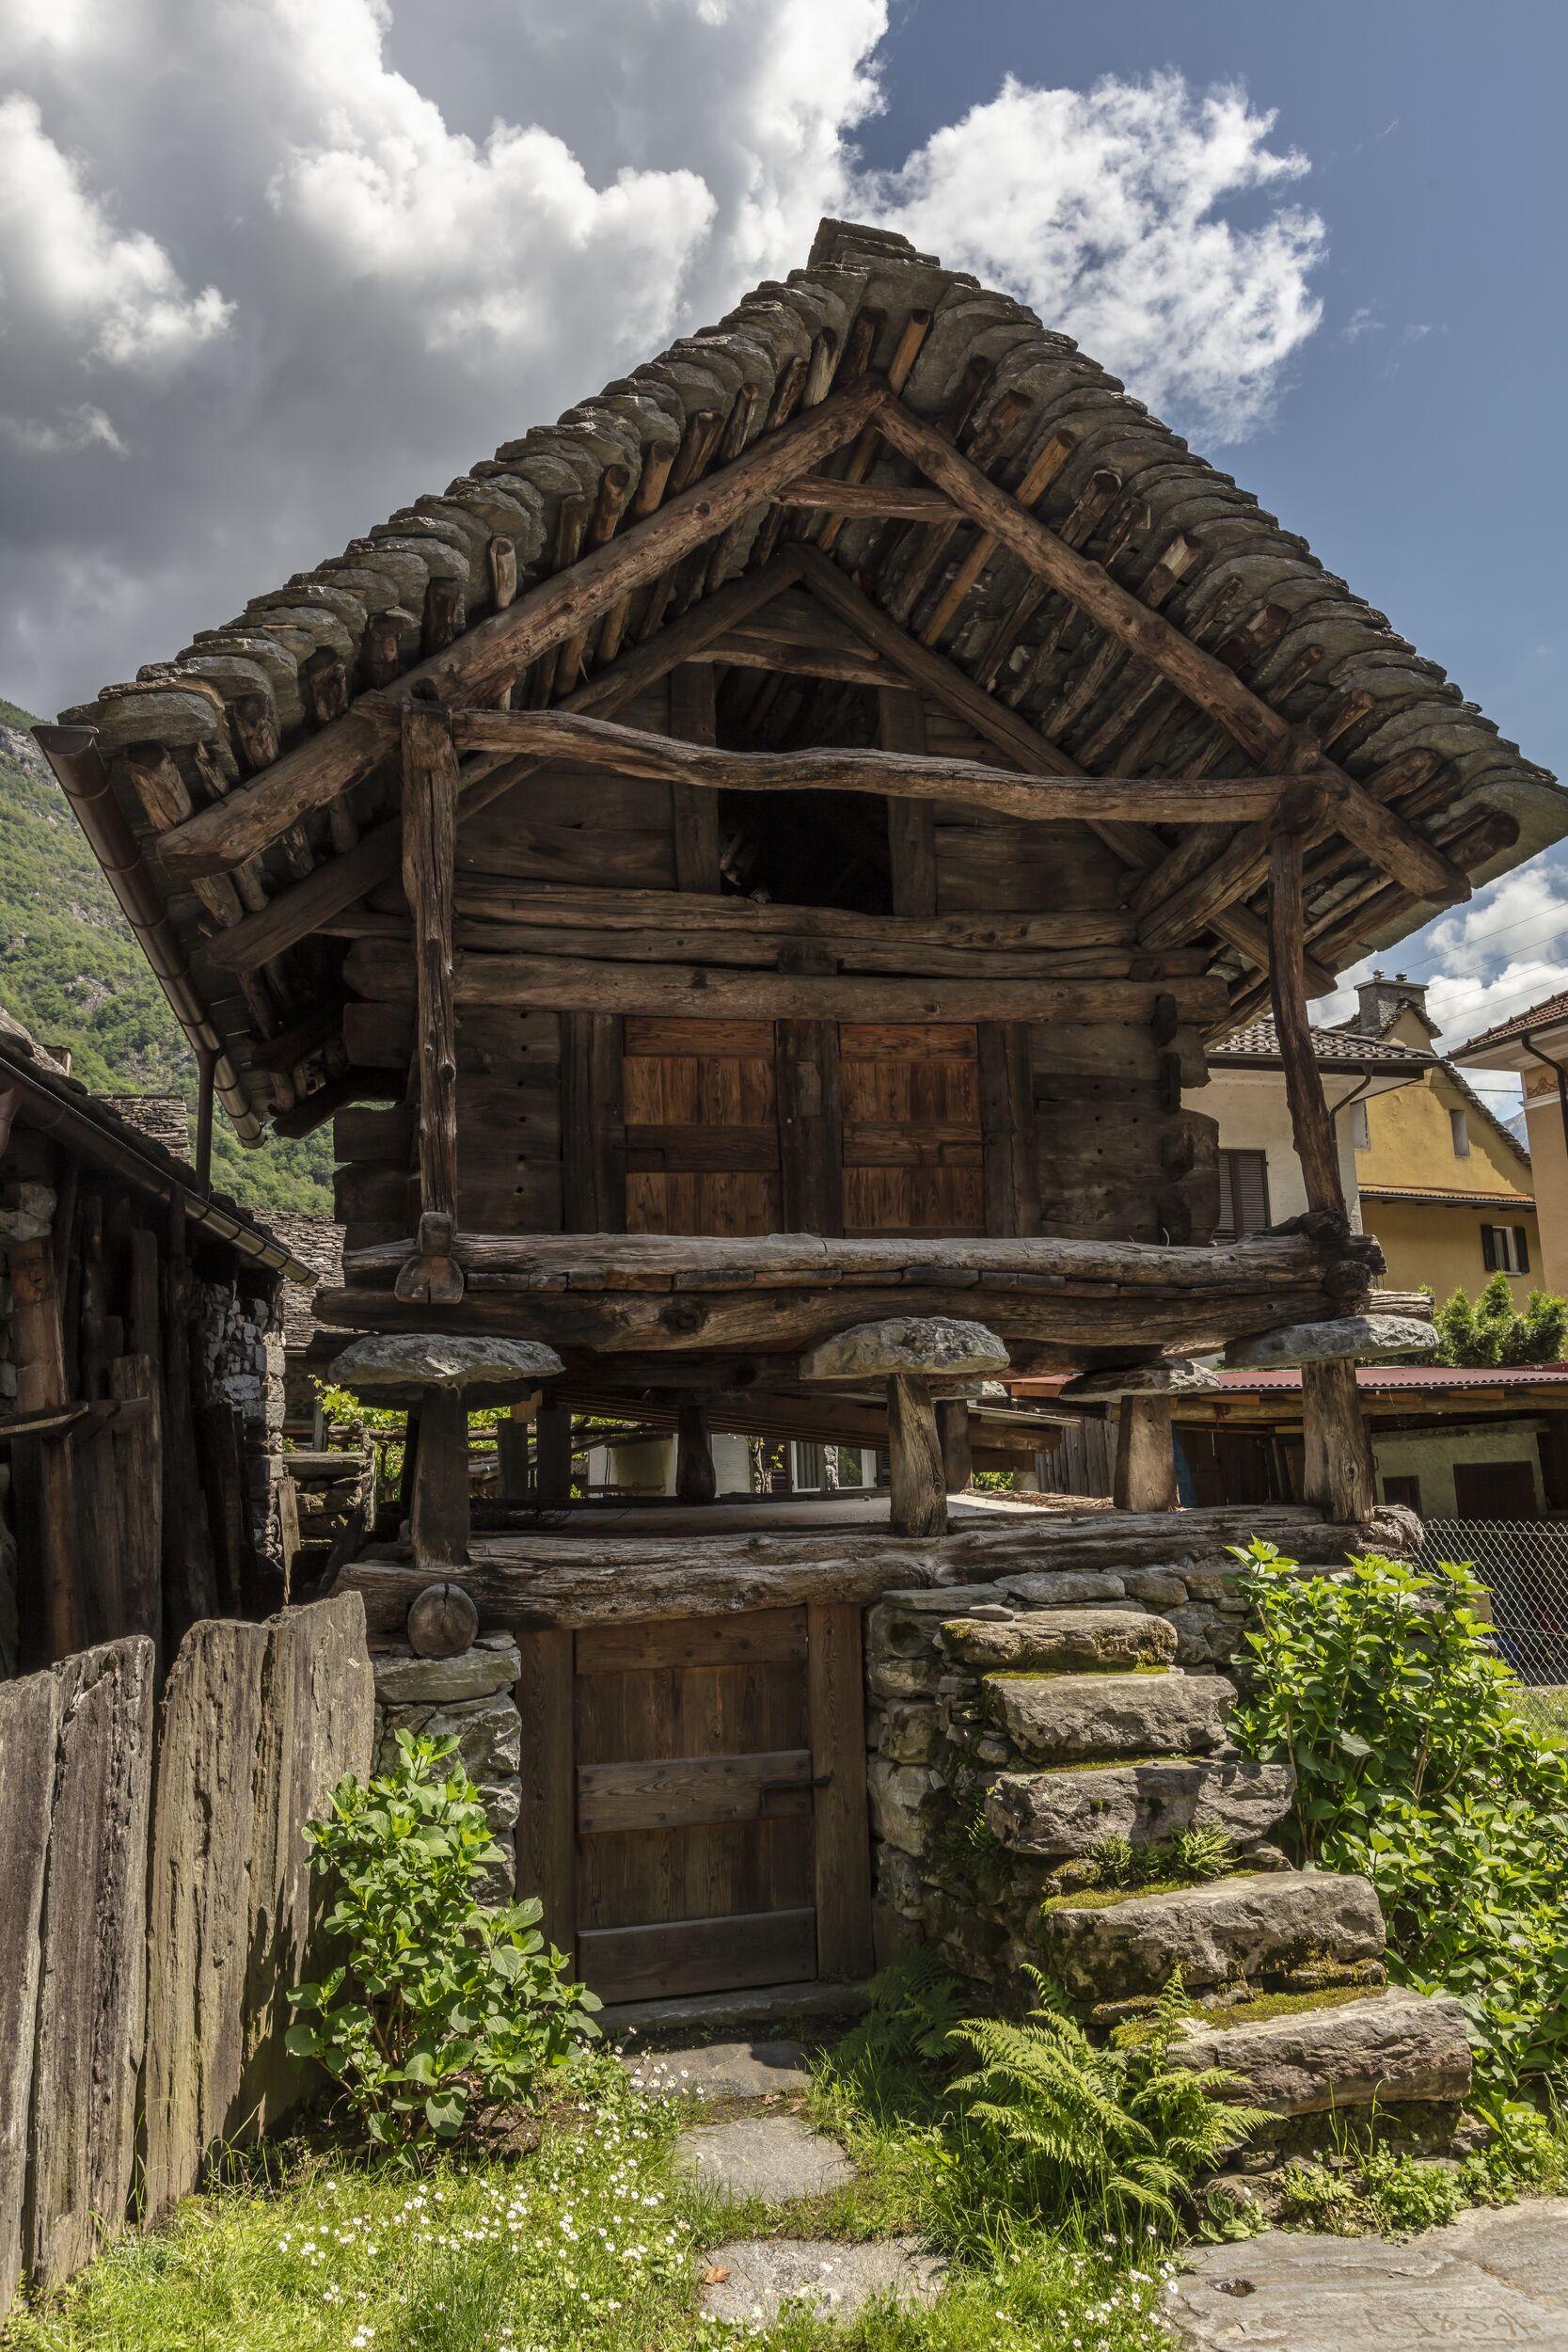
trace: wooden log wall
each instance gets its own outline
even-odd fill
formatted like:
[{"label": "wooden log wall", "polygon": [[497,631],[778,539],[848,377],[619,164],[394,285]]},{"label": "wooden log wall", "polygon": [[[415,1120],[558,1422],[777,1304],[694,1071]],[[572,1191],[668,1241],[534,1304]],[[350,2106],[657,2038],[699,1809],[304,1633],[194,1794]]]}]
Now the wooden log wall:
[{"label": "wooden log wall", "polygon": [[[288,1987],[308,1974],[312,1895],[302,1832],[344,1772],[367,1772],[372,1756],[373,1692],[360,1597],[348,1594],[255,1626],[212,1621],[189,1633],[177,1654],[155,1723],[152,1643],[138,1636],[78,1652],[48,1671],[0,1684],[0,2328],[24,2278],[36,2288],[61,2284],[137,2211],[150,2220],[199,2185],[207,2160],[227,2142],[274,2129],[311,2086],[308,2070],[284,2052]],[[145,2170],[138,2179],[138,2122],[145,2118]]]},{"label": "wooden log wall", "polygon": [[260,1332],[272,1318],[271,1277],[239,1271],[231,1256],[209,1247],[192,1258],[182,1208],[130,1190],[114,1176],[78,1161],[49,1137],[20,1126],[12,1132],[0,1178],[0,1198],[18,1202],[0,1221],[0,1275],[9,1279],[9,1318],[0,1310],[0,1352],[13,1393],[0,1396],[0,1464],[10,1468],[7,1533],[15,1553],[13,1595],[2,1556],[0,1609],[0,1673],[35,1669],[91,1644],[142,1633],[163,1661],[201,1616],[266,1608],[266,1563],[255,1540],[254,1450],[235,1405],[209,1390],[209,1341],[234,1311]]}]

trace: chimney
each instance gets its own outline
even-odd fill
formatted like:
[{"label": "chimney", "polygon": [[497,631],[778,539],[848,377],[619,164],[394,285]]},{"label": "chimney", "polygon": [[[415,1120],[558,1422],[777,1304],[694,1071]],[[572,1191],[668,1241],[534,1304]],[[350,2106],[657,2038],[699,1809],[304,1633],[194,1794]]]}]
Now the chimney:
[{"label": "chimney", "polygon": [[1390,978],[1379,970],[1369,980],[1356,984],[1357,1014],[1354,1025],[1360,1031],[1381,1038],[1406,1008],[1411,1009],[1433,1035],[1436,1029],[1427,1011],[1428,982],[1410,981],[1400,973]]}]

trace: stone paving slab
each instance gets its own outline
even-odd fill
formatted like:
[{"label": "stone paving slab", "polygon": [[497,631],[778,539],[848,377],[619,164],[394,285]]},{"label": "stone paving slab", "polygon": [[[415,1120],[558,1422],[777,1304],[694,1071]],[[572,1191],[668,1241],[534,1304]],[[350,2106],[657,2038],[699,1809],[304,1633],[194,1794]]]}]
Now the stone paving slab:
[{"label": "stone paving slab", "polygon": [[822,2317],[849,2318],[875,2297],[891,2297],[901,2306],[931,2302],[941,2290],[944,2267],[937,2258],[922,2251],[918,2239],[896,2238],[858,2245],[821,2240],[749,2240],[721,2245],[705,2257],[702,2306],[705,2315],[732,2323],[770,2323],[790,2299],[815,2306]]},{"label": "stone paving slab", "polygon": [[1198,2249],[1165,2311],[1182,2352],[1434,2352],[1435,2346],[1482,2352],[1564,2352],[1568,2344],[1568,2199],[1547,2199],[1495,2210],[1473,2208],[1451,2224],[1400,2243],[1269,2232],[1249,2242]]},{"label": "stone paving slab", "polygon": [[670,2050],[624,2051],[620,2062],[637,2088],[654,2096],[735,2097],[756,2098],[801,2095],[809,2087],[811,2079],[802,2045],[794,2040],[735,2041]]},{"label": "stone paving slab", "polygon": [[822,2195],[853,2180],[854,2169],[837,2144],[795,2117],[749,2117],[733,2122],[694,2127],[680,2136],[674,2151],[674,2169],[735,2201],[756,2197],[774,2202]]}]

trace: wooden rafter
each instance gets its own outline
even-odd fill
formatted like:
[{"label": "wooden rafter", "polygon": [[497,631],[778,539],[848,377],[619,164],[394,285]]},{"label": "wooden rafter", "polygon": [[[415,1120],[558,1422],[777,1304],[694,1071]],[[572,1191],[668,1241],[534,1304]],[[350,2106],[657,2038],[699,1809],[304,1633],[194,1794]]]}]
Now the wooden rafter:
[{"label": "wooden rafter", "polygon": [[[390,818],[368,832],[347,854],[323,863],[303,882],[279,894],[257,913],[231,925],[207,943],[207,959],[223,969],[250,973],[332,920],[398,871],[401,831],[398,818]],[[798,580],[804,550],[787,546],[764,567],[734,580],[661,630],[657,638],[630,650],[578,689],[558,707],[562,711],[614,710],[682,662],[699,658],[707,644],[783,593]],[[526,776],[531,764],[505,756],[473,762],[462,776],[458,813],[462,824]]]},{"label": "wooden rafter", "polygon": [[884,380],[867,376],[832,394],[777,433],[754,442],[743,454],[517,599],[404,675],[375,706],[362,696],[350,711],[228,798],[172,829],[159,845],[167,870],[182,878],[227,871],[281,836],[299,818],[337,799],[372,768],[396,736],[396,707],[427,687],[446,704],[493,701],[505,691],[523,664],[571,641],[629,591],[661,576],[690,552],[863,430],[888,395]]},{"label": "wooden rafter", "polygon": [[[1029,772],[1079,778],[1084,771],[1024,718],[978,686],[942,654],[918,642],[863,594],[841,570],[811,549],[802,550],[803,584],[909,678],[975,726],[976,732],[1018,759]],[[1166,845],[1149,829],[1120,821],[1093,827],[1124,866],[1141,873],[1153,868],[1167,855]],[[1240,906],[1218,910],[1208,926],[1264,974],[1268,967],[1268,942],[1263,924]],[[1308,971],[1316,993],[1334,987],[1336,974],[1313,962]]]},{"label": "wooden rafter", "polygon": [[1292,727],[1227,667],[1118,584],[1102,566],[1083,555],[895,398],[878,412],[878,431],[956,501],[986,532],[1184,694],[1261,766],[1275,772],[1310,771],[1313,783],[1331,796],[1335,826],[1397,881],[1443,904],[1469,897],[1468,878],[1430,842],[1329,758],[1310,733]]}]

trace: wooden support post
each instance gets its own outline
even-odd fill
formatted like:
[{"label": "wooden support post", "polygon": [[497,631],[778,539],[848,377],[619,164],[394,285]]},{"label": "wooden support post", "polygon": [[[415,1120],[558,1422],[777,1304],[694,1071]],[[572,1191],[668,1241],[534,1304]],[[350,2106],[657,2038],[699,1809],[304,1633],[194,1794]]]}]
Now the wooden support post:
[{"label": "wooden support post", "polygon": [[[938,910],[934,808],[930,802],[888,799],[887,820],[893,910],[896,915],[934,915]],[[927,747],[924,707],[918,691],[882,688],[879,693],[880,744],[883,751],[926,756]]]},{"label": "wooden support post", "polygon": [[807,1608],[807,1654],[815,1818],[814,1852],[818,1974],[825,1979],[854,1979],[867,1975],[873,1966],[870,1860],[865,1757],[862,1613],[856,1602],[813,1602]]},{"label": "wooden support post", "polygon": [[496,1423],[499,1493],[503,1501],[523,1502],[528,1498],[530,1483],[530,1451],[531,1434],[537,1408],[537,1397],[513,1404],[508,1415]]},{"label": "wooden support post", "polygon": [[[1312,1044],[1303,981],[1305,937],[1302,836],[1299,832],[1277,836],[1271,847],[1270,898],[1271,990],[1296,1150],[1301,1163],[1309,1208],[1335,1217],[1348,1231],[1336,1136]],[[1304,1498],[1338,1522],[1355,1522],[1368,1517],[1376,1500],[1374,1465],[1352,1361],[1338,1360],[1303,1366]]]},{"label": "wooden support post", "polygon": [[928,1382],[919,1377],[895,1373],[888,1377],[887,1400],[890,1472],[890,1521],[894,1532],[909,1537],[946,1534],[948,1524],[943,1454]]},{"label": "wooden support post", "polygon": [[717,1481],[705,1406],[698,1400],[681,1400],[677,1406],[677,1427],[675,1493],[680,1502],[694,1504],[711,1503],[716,1496]]},{"label": "wooden support post", "polygon": [[556,1507],[571,1501],[572,1474],[572,1413],[569,1407],[551,1403],[541,1407],[537,1419],[536,1451],[537,1460],[537,1501],[542,1507]]},{"label": "wooden support post", "polygon": [[1176,1510],[1180,1506],[1173,1438],[1172,1400],[1167,1396],[1125,1396],[1120,1403],[1112,1500],[1118,1510],[1143,1512]]},{"label": "wooden support post", "polygon": [[945,1490],[948,1495],[960,1494],[972,1484],[973,1470],[969,1404],[961,1398],[940,1401],[935,1407],[942,1452]]},{"label": "wooden support post", "polygon": [[[717,796],[693,786],[676,782],[671,786],[677,889],[713,895],[721,890],[719,816]],[[716,742],[715,683],[712,664],[687,663],[673,670],[670,681],[670,729],[673,738],[711,748]]]},{"label": "wooden support post", "polygon": [[420,702],[405,705],[402,714],[402,875],[413,922],[418,1006],[417,1044],[420,1213],[418,1253],[397,1276],[396,1293],[404,1300],[440,1305],[455,1304],[463,1295],[464,1279],[452,1254],[456,1225],[457,1176],[456,1041],[452,969],[454,865],[458,769],[449,716],[439,706]]},{"label": "wooden support post", "polygon": [[[71,1436],[14,1442],[12,1453],[24,1516],[31,1520],[38,1569],[36,1577],[24,1579],[20,1593],[24,1664],[48,1665],[85,1646],[87,1637],[86,1582],[80,1552],[75,1468]],[[13,1340],[18,1366],[17,1409],[26,1413],[67,1403],[62,1327],[53,1252],[48,1238],[12,1245],[8,1255],[13,1292]]]},{"label": "wooden support post", "polygon": [[422,1395],[420,1417],[420,1441],[411,1497],[410,1537],[415,1565],[435,1574],[466,1565],[469,1531],[467,1412],[462,1392],[430,1386]]},{"label": "wooden support post", "polygon": [[1326,1518],[1344,1525],[1365,1521],[1376,1502],[1375,1468],[1352,1360],[1338,1359],[1302,1366],[1302,1394],[1304,1448],[1303,1500],[1317,1506]]}]

